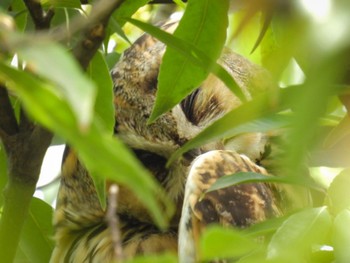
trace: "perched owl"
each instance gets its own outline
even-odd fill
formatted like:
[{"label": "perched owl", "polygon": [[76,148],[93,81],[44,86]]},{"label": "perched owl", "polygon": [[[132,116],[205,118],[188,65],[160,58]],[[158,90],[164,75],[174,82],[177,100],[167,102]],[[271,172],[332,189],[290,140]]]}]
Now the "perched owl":
[{"label": "perched owl", "polygon": [[[181,102],[150,125],[147,122],[155,101],[159,68],[165,51],[165,45],[146,33],[138,39],[124,54],[111,72],[114,83],[115,125],[115,135],[128,145],[135,155],[152,174],[164,189],[176,207],[176,212],[171,220],[169,228],[164,231],[157,228],[147,210],[129,189],[120,186],[117,215],[119,219],[123,253],[127,259],[142,254],[154,254],[167,251],[178,252],[180,263],[196,262],[195,247],[201,232],[208,224],[215,223],[242,228],[272,217],[280,216],[282,212],[273,185],[256,183],[233,186],[208,193],[202,198],[204,192],[221,176],[243,171],[250,171],[267,174],[266,170],[258,165],[266,149],[267,139],[263,133],[246,134],[231,139],[227,145],[219,141],[211,143],[190,151],[166,168],[166,163],[172,153],[210,124],[242,103],[216,76],[211,75],[196,89]],[[105,220],[105,212],[100,206],[93,183],[87,171],[77,158],[73,150],[67,148],[63,160],[62,177],[54,220],[56,245],[51,262],[110,262],[114,260],[111,232]],[[231,74],[248,99],[258,93],[268,89],[271,83],[269,75],[265,70],[226,48],[218,62]],[[166,31],[172,32],[178,23],[170,23],[163,27]]]}]

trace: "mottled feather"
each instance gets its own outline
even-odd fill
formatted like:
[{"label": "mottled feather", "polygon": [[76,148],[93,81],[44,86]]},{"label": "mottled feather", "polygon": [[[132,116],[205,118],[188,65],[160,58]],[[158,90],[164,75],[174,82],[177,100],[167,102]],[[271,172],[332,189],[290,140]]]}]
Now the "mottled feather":
[{"label": "mottled feather", "polygon": [[[196,257],[193,251],[183,253],[189,244],[194,247],[203,227],[213,222],[238,227],[244,227],[281,214],[271,184],[250,184],[236,186],[210,193],[200,200],[204,191],[221,176],[240,171],[254,171],[266,174],[265,170],[257,165],[264,153],[267,140],[265,134],[257,133],[235,137],[226,146],[220,141],[213,142],[190,151],[167,167],[166,162],[173,152],[195,136],[206,127],[229,111],[239,106],[241,102],[217,77],[211,75],[191,94],[176,106],[148,126],[147,122],[155,101],[159,69],[166,46],[149,35],[145,34],[138,39],[123,55],[111,72],[114,84],[115,126],[115,134],[134,152],[135,156],[154,176],[175,204],[176,212],[171,220],[169,229],[164,231],[157,228],[147,210],[130,189],[120,185],[117,214],[119,219],[122,245],[125,257],[130,258],[136,255],[161,253],[165,251],[177,252],[179,242],[180,262],[188,263]],[[106,211],[101,208],[92,180],[73,150],[67,149],[62,168],[62,177],[54,219],[56,244],[51,263],[70,262],[110,262],[114,260],[112,235],[105,218]],[[265,70],[226,48],[218,62],[231,74],[248,99],[274,86],[269,75]],[[177,24],[172,22],[162,28],[172,33]]]}]

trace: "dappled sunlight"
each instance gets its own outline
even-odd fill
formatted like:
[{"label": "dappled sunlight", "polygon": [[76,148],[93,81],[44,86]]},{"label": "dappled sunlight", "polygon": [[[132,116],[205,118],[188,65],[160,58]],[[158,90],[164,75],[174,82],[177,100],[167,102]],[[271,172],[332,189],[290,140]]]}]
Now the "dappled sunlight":
[{"label": "dappled sunlight", "polygon": [[304,9],[318,22],[323,22],[327,20],[328,19],[331,12],[332,4],[332,0],[300,0],[301,3]]}]

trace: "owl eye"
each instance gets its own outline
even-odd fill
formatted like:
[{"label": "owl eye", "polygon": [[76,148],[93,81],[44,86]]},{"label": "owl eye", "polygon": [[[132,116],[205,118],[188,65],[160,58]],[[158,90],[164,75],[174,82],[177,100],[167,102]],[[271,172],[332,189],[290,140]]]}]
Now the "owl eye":
[{"label": "owl eye", "polygon": [[195,113],[195,104],[197,96],[200,92],[200,88],[198,88],[189,95],[183,100],[181,101],[180,105],[188,121],[190,121],[192,124],[197,125],[199,121]]}]

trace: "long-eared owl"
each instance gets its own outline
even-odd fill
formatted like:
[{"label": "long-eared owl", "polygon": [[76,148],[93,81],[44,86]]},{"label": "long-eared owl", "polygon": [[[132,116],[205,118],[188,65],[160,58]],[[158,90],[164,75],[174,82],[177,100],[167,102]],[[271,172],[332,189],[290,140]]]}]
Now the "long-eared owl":
[{"label": "long-eared owl", "polygon": [[[252,171],[268,175],[266,170],[257,164],[264,155],[267,143],[267,136],[261,133],[249,133],[230,139],[227,145],[220,141],[207,144],[188,152],[169,167],[165,166],[171,154],[210,124],[242,103],[215,75],[209,75],[206,80],[180,103],[148,126],[147,122],[155,101],[159,69],[166,46],[148,34],[144,34],[126,51],[111,72],[114,84],[115,126],[115,135],[125,143],[142,163],[154,176],[174,203],[176,211],[167,230],[160,230],[153,222],[146,209],[130,190],[121,186],[118,201],[117,217],[119,217],[122,247],[125,257],[130,258],[136,255],[161,253],[167,251],[178,253],[180,263],[196,262],[195,244],[202,229],[208,224],[217,223],[227,226],[245,227],[272,217],[281,215],[281,210],[273,185],[261,183],[255,183],[233,186],[206,194],[202,199],[203,194],[219,177],[244,171]],[[62,167],[62,177],[54,220],[56,246],[50,262],[111,262],[114,258],[111,231],[105,220],[106,212],[101,207],[91,178],[73,150],[67,148],[65,154]],[[224,49],[223,53],[218,61],[232,76],[248,99],[269,88],[271,84],[270,76],[265,70],[230,50]],[[162,27],[171,33],[178,23],[170,23]]]}]

